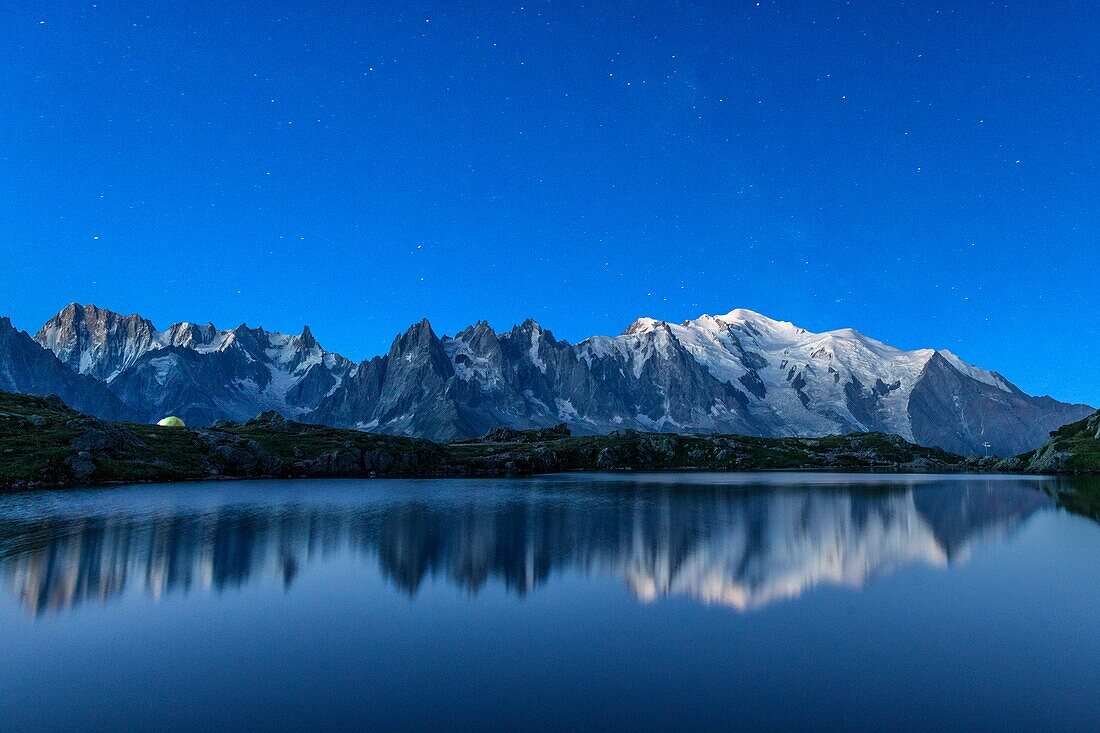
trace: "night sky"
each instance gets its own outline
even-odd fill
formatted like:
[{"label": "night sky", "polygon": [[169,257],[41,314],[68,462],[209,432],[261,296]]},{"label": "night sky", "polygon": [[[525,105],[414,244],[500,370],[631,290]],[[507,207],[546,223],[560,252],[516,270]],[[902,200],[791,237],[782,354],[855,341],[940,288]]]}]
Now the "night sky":
[{"label": "night sky", "polygon": [[426,315],[442,335],[484,318],[501,330],[531,315],[566,340],[619,332],[640,315],[677,321],[744,306],[816,331],[850,326],[900,347],[945,347],[1033,392],[1100,405],[1100,2],[830,2],[826,0],[738,2],[239,2],[214,13],[196,7],[215,3],[16,2],[0,8],[0,310],[30,332],[71,300],[146,315],[162,328],[179,319],[298,332],[307,322],[323,345],[357,360],[384,351],[395,334]]}]

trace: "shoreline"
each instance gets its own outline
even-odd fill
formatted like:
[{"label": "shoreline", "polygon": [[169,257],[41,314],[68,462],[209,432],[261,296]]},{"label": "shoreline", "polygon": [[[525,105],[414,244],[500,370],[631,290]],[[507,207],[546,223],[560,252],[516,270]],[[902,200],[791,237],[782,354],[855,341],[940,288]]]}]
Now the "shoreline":
[{"label": "shoreline", "polygon": [[215,475],[173,478],[110,479],[86,483],[39,483],[19,485],[0,484],[0,494],[115,488],[134,486],[189,484],[228,484],[250,481],[264,482],[277,481],[362,481],[407,480],[425,481],[442,480],[514,480],[583,474],[624,476],[635,475],[729,474],[736,475],[803,474],[807,475],[900,476],[908,475],[924,477],[930,476],[1017,479],[1087,478],[1097,474],[1089,472],[1023,472],[1019,471],[941,467],[934,468],[901,465],[894,467],[789,467],[736,469],[687,466],[672,468],[642,468],[622,467],[602,469],[590,468],[576,468],[553,471],[526,473],[493,472],[389,473],[382,475],[316,475],[294,474]]},{"label": "shoreline", "polygon": [[200,481],[318,478],[500,478],[581,472],[697,472],[701,473],[744,472],[860,473],[1076,475],[1089,472],[1068,470],[1064,462],[1049,461],[1031,468],[1023,458],[965,458],[940,449],[916,445],[896,435],[866,433],[808,438],[762,438],[738,435],[649,433],[623,429],[604,435],[573,436],[565,425],[527,430],[497,429],[482,437],[443,443],[293,422],[271,411],[244,423],[224,423],[201,429],[108,422],[73,411],[57,399],[0,393],[0,491],[52,490],[69,488]]}]

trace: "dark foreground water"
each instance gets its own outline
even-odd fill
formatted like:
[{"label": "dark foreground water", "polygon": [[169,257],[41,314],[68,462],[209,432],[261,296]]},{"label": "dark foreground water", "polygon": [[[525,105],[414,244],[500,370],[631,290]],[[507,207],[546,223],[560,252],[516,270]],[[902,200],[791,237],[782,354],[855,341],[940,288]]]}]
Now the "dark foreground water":
[{"label": "dark foreground water", "polygon": [[732,475],[571,476],[518,480],[278,482],[160,486],[0,497],[0,730],[377,730],[646,729],[1096,730],[1100,719],[1100,525],[1055,506],[1066,483],[1043,478]]}]

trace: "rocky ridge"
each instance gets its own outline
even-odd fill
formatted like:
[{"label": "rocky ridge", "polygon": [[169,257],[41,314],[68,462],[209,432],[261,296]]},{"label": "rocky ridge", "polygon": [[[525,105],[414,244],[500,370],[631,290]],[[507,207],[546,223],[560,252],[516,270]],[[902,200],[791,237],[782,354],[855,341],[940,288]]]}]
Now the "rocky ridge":
[{"label": "rocky ridge", "polygon": [[[297,337],[242,326],[229,331],[182,322],[160,332],[146,319],[73,303],[47,323],[36,337],[39,343],[73,371],[99,380],[143,422],[176,413],[195,426],[207,426],[222,418],[242,422],[267,409],[303,422],[444,441],[474,437],[499,427],[522,431],[565,423],[576,434],[602,434],[624,429],[654,432],[743,434],[766,437],[821,436],[859,432],[893,433],[911,442],[969,455],[1015,455],[1039,446],[1053,429],[1091,414],[1093,408],[1025,394],[998,373],[976,368],[943,349],[899,350],[848,329],[817,333],[743,309],[678,323],[640,318],[617,337],[597,336],[572,345],[531,319],[502,333],[482,321],[451,336],[437,334],[426,319],[396,337],[387,353],[356,364],[321,348],[307,328]],[[25,391],[48,393],[40,384]]]},{"label": "rocky ridge", "polygon": [[91,305],[71,304],[48,321],[34,338],[73,371],[101,380],[142,420],[152,422],[167,414],[177,414],[191,424],[208,425],[219,419],[245,420],[271,408],[291,418],[314,410],[355,368],[350,360],[322,349],[307,326],[300,335],[287,335],[242,325],[230,330],[220,330],[212,324],[175,323],[163,332],[138,314],[123,315]]}]

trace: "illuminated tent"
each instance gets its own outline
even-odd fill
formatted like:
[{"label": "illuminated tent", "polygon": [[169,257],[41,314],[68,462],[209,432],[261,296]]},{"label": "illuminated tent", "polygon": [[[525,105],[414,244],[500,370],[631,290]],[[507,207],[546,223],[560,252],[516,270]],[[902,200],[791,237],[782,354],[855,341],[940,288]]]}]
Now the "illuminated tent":
[{"label": "illuminated tent", "polygon": [[156,425],[166,427],[176,427],[180,428],[185,427],[185,423],[181,418],[174,416],[167,416],[159,421]]}]

